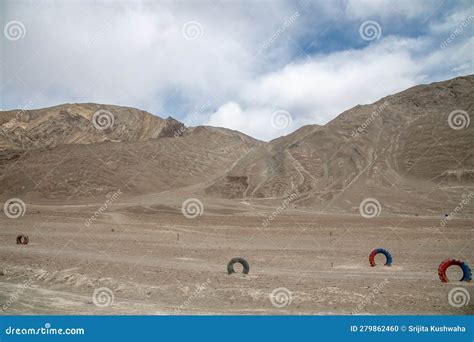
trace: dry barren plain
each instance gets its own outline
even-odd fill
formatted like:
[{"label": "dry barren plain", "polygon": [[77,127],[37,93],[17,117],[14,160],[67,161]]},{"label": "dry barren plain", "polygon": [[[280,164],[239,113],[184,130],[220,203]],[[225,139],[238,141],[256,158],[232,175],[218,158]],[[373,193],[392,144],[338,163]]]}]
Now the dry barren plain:
[{"label": "dry barren plain", "polygon": [[[368,219],[357,214],[332,213],[287,206],[274,215],[277,202],[202,199],[203,211],[196,218],[186,218],[181,211],[182,199],[162,196],[158,200],[149,198],[118,199],[89,224],[88,220],[101,205],[72,205],[27,203],[25,215],[16,219],[0,217],[0,301],[3,314],[305,314],[474,314],[472,303],[458,308],[449,304],[447,295],[451,289],[461,286],[473,294],[472,283],[459,282],[461,271],[455,268],[448,269],[449,284],[440,283],[437,272],[438,264],[446,258],[459,258],[469,262],[474,259],[473,239],[474,219],[468,217],[452,219],[446,227],[440,225],[442,217],[390,215],[382,211],[378,217]],[[246,258],[251,266],[249,274],[227,274],[227,262],[236,255]],[[386,248],[393,254],[393,266],[383,266],[385,259],[377,257],[377,267],[370,267],[368,257],[371,250],[380,247]],[[28,245],[17,245],[15,241],[19,233],[27,234],[31,240]]]}]

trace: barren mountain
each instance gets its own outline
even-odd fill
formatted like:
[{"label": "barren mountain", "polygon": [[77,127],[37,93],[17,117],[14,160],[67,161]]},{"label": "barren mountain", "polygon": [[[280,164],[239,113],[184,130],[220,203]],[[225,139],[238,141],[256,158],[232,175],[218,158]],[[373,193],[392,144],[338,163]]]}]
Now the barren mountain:
[{"label": "barren mountain", "polygon": [[428,85],[421,85],[382,99],[370,105],[357,106],[343,113],[324,126],[313,125],[303,127],[291,134],[253,148],[229,172],[207,188],[206,192],[210,195],[228,198],[257,198],[282,197],[297,191],[300,197],[296,203],[303,205],[337,206],[354,210],[364,197],[376,197],[387,202],[387,207],[393,210],[412,209],[420,205],[420,195],[424,200],[426,207],[436,210],[446,200],[458,201],[461,194],[455,191],[461,186],[474,186],[474,126],[469,124],[469,115],[474,109],[474,75]]},{"label": "barren mountain", "polygon": [[[417,86],[367,105],[359,105],[343,113],[324,126],[307,125],[286,136],[264,143],[238,132],[221,128],[205,127],[186,128],[174,119],[165,120],[140,110],[116,106],[89,104],[70,104],[38,110],[1,112],[0,154],[1,196],[7,198],[15,196],[56,199],[85,198],[108,194],[119,189],[131,196],[174,190],[189,186],[199,195],[223,198],[276,199],[298,194],[292,205],[335,210],[358,210],[359,203],[366,198],[377,198],[386,210],[396,212],[428,211],[432,213],[447,210],[458,204],[463,194],[474,191],[474,129],[469,120],[474,108],[473,90],[474,75],[428,85]],[[95,122],[96,112],[113,114],[112,122]]]},{"label": "barren mountain", "polygon": [[[446,301],[453,286],[462,286],[461,269],[450,271],[450,285],[439,282],[438,263],[447,258],[473,260],[472,238],[474,217],[474,133],[468,117],[473,110],[473,76],[415,87],[372,104],[352,108],[324,126],[310,125],[266,144],[233,130],[203,126],[187,128],[173,119],[163,120],[141,111],[121,107],[97,105],[67,105],[29,112],[26,119],[12,112],[1,113],[0,200],[20,198],[25,204],[21,216],[0,215],[0,301],[6,314],[378,314],[473,314],[472,306],[454,307]],[[385,247],[393,256],[392,267],[371,267],[367,259],[372,248]],[[227,274],[227,262],[239,254],[251,263],[250,274]],[[103,130],[93,123],[95,110],[112,112],[114,124]],[[270,297],[283,284],[290,293],[290,304],[277,308]],[[94,306],[96,290],[107,288],[112,294],[111,306]],[[29,236],[28,246],[14,244],[19,233]],[[369,199],[371,206],[359,212],[360,204]],[[377,287],[381,294],[368,302]],[[203,288],[199,295],[193,290]]]},{"label": "barren mountain", "polygon": [[[259,142],[241,133],[221,128],[206,127],[184,128],[183,124],[171,119],[164,120],[145,112],[129,108],[87,104],[76,104],[25,112],[26,118],[15,119],[15,111],[0,113],[3,120],[1,140],[4,149],[0,151],[0,172],[1,178],[0,193],[2,197],[27,196],[42,199],[89,198],[98,195],[105,195],[118,190],[130,195],[158,192],[210,181],[227,171],[240,157]],[[94,110],[107,110],[114,115],[114,124],[105,130],[98,129],[92,124]]]},{"label": "barren mountain", "polygon": [[0,148],[9,149],[26,149],[46,147],[52,147],[65,144],[88,144],[106,141],[128,141],[132,142],[143,141],[164,136],[173,136],[184,125],[171,118],[165,120],[144,111],[132,108],[109,105],[87,104],[66,104],[49,108],[34,110],[16,110],[0,112]]}]

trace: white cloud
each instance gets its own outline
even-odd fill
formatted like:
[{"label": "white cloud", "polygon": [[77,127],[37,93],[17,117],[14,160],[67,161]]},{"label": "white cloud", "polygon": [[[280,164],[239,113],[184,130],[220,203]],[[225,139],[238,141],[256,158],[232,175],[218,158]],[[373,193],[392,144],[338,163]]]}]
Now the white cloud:
[{"label": "white cloud", "polygon": [[219,107],[217,111],[211,115],[207,124],[208,125],[219,127],[223,127],[237,130],[252,136],[257,136],[269,139],[272,136],[266,130],[262,130],[262,127],[269,127],[270,122],[268,114],[265,109],[260,109],[255,108],[248,110],[244,113],[240,105],[234,102],[229,102]]},{"label": "white cloud", "polygon": [[[239,97],[239,105],[235,103],[228,103],[219,108],[210,118],[208,125],[219,125],[240,130],[263,139],[275,138],[284,133],[289,133],[302,124],[325,124],[337,114],[358,104],[371,103],[386,95],[394,93],[416,84],[421,80],[419,62],[412,57],[408,49],[414,49],[421,42],[389,38],[376,45],[371,45],[361,50],[352,50],[334,53],[324,56],[315,56],[312,60],[287,65],[280,70],[262,76],[244,88]],[[287,110],[293,117],[293,125],[283,132],[271,128],[270,123],[271,112],[280,109]]]},{"label": "white cloud", "polygon": [[[344,110],[358,104],[369,103],[423,81],[434,81],[472,72],[472,25],[444,49],[439,46],[467,11],[471,3],[463,2],[438,20],[434,14],[441,3],[421,1],[403,1],[399,2],[375,1],[366,2],[344,1],[333,3],[313,1],[273,1],[270,6],[267,2],[214,2],[204,5],[200,2],[57,2],[49,1],[33,6],[28,2],[7,1],[0,4],[0,23],[19,19],[26,27],[26,38],[12,42],[1,36],[1,108],[18,108],[29,102],[38,108],[68,102],[93,102],[132,106],[147,110],[160,116],[172,115],[190,125],[207,124],[232,128],[265,140],[289,133],[304,124],[325,123]],[[374,16],[384,31],[380,39],[367,43],[359,38],[359,22]],[[420,38],[408,38],[391,32],[410,19],[420,22],[428,16],[424,33],[413,35]],[[279,131],[271,126],[271,116],[275,110],[286,110],[292,115],[292,125]],[[183,24],[196,20],[203,28],[197,40],[187,40],[182,33]],[[295,18],[287,26],[288,18]],[[314,51],[304,51],[309,46]]]},{"label": "white cloud", "polygon": [[[366,104],[374,102],[387,95],[393,94],[420,83],[433,81],[437,79],[428,75],[435,75],[444,79],[453,74],[473,73],[472,60],[472,49],[474,38],[459,45],[427,52],[433,42],[428,39],[406,39],[394,37],[387,37],[376,44],[372,44],[363,49],[351,50],[316,56],[309,60],[297,63],[291,63],[279,70],[263,75],[245,86],[234,102],[223,105],[211,116],[207,124],[236,129],[264,140],[269,140],[290,132],[303,125],[310,124],[325,124],[338,114],[359,104]],[[293,124],[284,131],[274,130],[270,124],[271,112],[280,109],[286,110],[292,114]]]},{"label": "white cloud", "polygon": [[274,117],[272,120],[272,114],[278,111],[279,109],[269,107],[249,107],[244,110],[236,102],[229,102],[219,107],[218,110],[210,115],[207,125],[219,127],[223,127],[240,131],[251,136],[256,137],[262,140],[270,140],[278,136],[287,134],[295,130],[299,126],[293,122],[289,122],[293,116],[289,113],[290,118],[287,125],[280,126],[276,123]]},{"label": "white cloud", "polygon": [[348,16],[357,19],[363,19],[375,16],[386,18],[390,18],[398,15],[409,19],[421,16],[426,16],[433,12],[438,7],[443,4],[444,0],[426,1],[402,0],[395,1],[387,0],[349,0],[347,3],[346,12]]},{"label": "white cloud", "polygon": [[[451,33],[457,29],[465,29],[469,32],[470,29],[472,33],[472,25],[474,25],[473,14],[474,14],[472,8],[456,11],[445,17],[440,21],[434,23],[430,25],[430,29],[435,33],[439,33],[444,34]],[[471,26],[471,28],[466,28],[467,26]]]},{"label": "white cloud", "polygon": [[[37,96],[34,102],[39,106],[56,105],[58,101],[86,101],[130,105],[153,111],[159,115],[167,103],[178,102],[200,103],[211,96],[221,99],[238,91],[242,83],[253,77],[261,62],[256,53],[263,41],[272,35],[283,19],[294,11],[286,2],[275,3],[270,11],[263,6],[257,5],[247,8],[246,3],[203,5],[188,3],[142,2],[119,5],[113,3],[69,2],[45,2],[35,8],[30,8],[27,3],[7,3],[1,5],[6,11],[0,10],[1,22],[15,19],[23,22],[27,31],[25,38],[16,42],[7,41],[2,34],[2,51],[5,43],[5,52],[1,58],[5,66],[2,70],[2,79],[12,79],[8,86],[1,89],[3,97],[9,101],[5,106],[17,107]],[[189,21],[197,21],[202,25],[203,31],[200,39],[188,40],[182,35],[182,26]]]}]

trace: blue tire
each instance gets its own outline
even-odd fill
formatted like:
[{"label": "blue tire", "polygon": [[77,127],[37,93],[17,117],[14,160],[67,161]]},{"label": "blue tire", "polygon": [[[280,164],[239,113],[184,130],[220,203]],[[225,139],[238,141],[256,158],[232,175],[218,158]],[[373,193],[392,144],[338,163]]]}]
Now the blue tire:
[{"label": "blue tire", "polygon": [[375,260],[375,256],[378,254],[382,254],[386,257],[386,261],[385,265],[387,266],[391,266],[393,260],[391,254],[387,250],[380,248],[376,248],[378,249],[374,249],[370,254],[369,259],[370,264],[372,267],[376,266]]},{"label": "blue tire", "polygon": [[464,262],[461,267],[463,271],[463,279],[462,277],[461,281],[471,281],[472,279],[472,274],[471,270],[469,266],[466,262]]}]

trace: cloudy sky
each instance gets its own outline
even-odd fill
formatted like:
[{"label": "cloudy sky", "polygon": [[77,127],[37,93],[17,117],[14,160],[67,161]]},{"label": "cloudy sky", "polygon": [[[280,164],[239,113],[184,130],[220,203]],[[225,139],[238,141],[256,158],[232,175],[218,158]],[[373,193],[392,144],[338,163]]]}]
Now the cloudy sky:
[{"label": "cloudy sky", "polygon": [[233,128],[265,141],[288,133],[305,124],[324,124],[341,112],[358,104],[366,104],[419,83],[427,83],[473,73],[474,45],[474,13],[472,1],[422,1],[410,0],[388,1],[381,0],[365,1],[338,0],[332,1],[224,1],[208,0],[172,1],[9,1],[2,0],[0,4],[0,20],[3,30],[0,40],[0,106],[3,110],[19,108],[40,108],[64,103],[91,102],[124,105],[143,109],[161,117],[171,116],[192,126],[203,124]]}]

